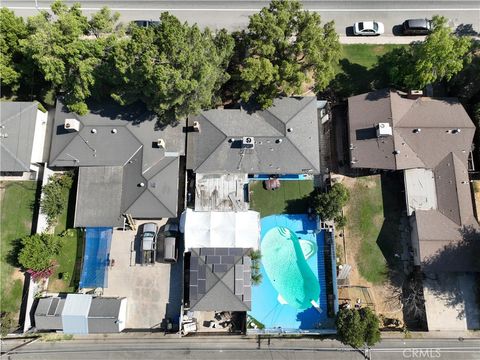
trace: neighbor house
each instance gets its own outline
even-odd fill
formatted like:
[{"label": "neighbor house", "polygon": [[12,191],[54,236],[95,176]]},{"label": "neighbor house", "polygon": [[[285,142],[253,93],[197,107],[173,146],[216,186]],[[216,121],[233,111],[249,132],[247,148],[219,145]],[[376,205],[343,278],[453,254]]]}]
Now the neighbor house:
[{"label": "neighbor house", "polygon": [[56,109],[49,163],[50,167],[63,169],[78,168],[78,179],[74,223],[74,227],[116,227],[124,224],[124,215],[130,215],[134,218],[147,219],[172,218],[177,217],[180,158],[184,155],[185,143],[184,125],[170,126],[158,129],[157,118],[141,107],[123,107],[112,105],[105,105],[98,109],[94,107],[87,115],[82,116],[69,112],[62,102],[58,100]]},{"label": "neighbor house", "polygon": [[35,328],[39,331],[59,331],[68,334],[116,333],[122,331],[125,327],[127,307],[127,298],[95,297],[91,295],[81,294],[67,294],[67,297],[52,297],[40,298],[36,307],[34,316],[35,320]]},{"label": "neighbor house", "polygon": [[47,113],[39,110],[37,102],[18,102],[6,101],[0,103],[0,112],[1,116],[0,123],[0,172],[1,176],[12,177],[12,176],[23,177],[26,179],[36,179],[39,170],[40,164],[47,160],[47,154],[44,150],[47,130]]},{"label": "neighbor house", "polygon": [[[468,172],[475,127],[462,105],[455,98],[434,98],[424,97],[419,93],[404,93],[392,90],[380,90],[348,98],[350,164],[352,168],[362,168],[403,171],[407,212],[410,217],[412,247],[414,264],[425,274],[430,274],[424,282],[425,304],[429,330],[460,330],[479,327],[479,320],[472,314],[477,311],[472,303],[472,286],[475,282],[475,274],[480,271],[478,256],[471,251],[469,234],[480,230],[474,216]],[[463,299],[454,307],[438,294],[442,292],[462,294]],[[464,316],[457,316],[461,311]]]}]

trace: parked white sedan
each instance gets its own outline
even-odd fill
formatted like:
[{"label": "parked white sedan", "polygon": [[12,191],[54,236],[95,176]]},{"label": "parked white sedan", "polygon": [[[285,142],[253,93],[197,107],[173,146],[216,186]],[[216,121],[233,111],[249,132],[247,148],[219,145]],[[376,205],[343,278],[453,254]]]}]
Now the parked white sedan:
[{"label": "parked white sedan", "polygon": [[353,27],[354,36],[355,35],[372,36],[379,35],[384,33],[384,27],[383,23],[375,21],[364,21],[362,22],[356,22]]}]

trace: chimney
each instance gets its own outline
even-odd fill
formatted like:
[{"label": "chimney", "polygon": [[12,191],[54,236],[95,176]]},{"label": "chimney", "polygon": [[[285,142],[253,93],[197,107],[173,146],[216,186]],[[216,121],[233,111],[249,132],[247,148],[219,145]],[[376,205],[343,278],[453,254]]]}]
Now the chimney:
[{"label": "chimney", "polygon": [[76,119],[70,118],[66,118],[64,124],[64,129],[78,132],[80,129],[80,122]]},{"label": "chimney", "polygon": [[408,93],[407,98],[410,99],[415,99],[419,98],[423,96],[423,91],[421,90],[409,90]]}]

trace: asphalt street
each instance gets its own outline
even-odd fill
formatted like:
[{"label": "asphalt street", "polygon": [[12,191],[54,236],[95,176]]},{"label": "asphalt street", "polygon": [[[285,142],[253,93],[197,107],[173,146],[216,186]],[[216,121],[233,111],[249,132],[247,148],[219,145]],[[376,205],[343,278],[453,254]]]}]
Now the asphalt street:
[{"label": "asphalt street", "polygon": [[[345,346],[334,340],[304,339],[263,339],[259,342],[256,338],[244,339],[235,337],[207,338],[165,338],[150,335],[140,336],[133,334],[122,334],[123,336],[112,338],[108,337],[102,338],[59,341],[35,341],[22,347],[5,342],[3,348],[3,358],[12,360],[21,359],[67,359],[71,360],[82,359],[167,359],[171,360],[182,359],[208,360],[225,359],[233,360],[296,359],[308,360],[319,359],[353,360],[366,358],[361,352]],[[371,360],[381,359],[386,360],[427,358],[465,360],[480,360],[480,339],[466,339],[462,341],[455,339],[413,339],[409,340],[397,339],[391,339],[383,341],[368,352]]]},{"label": "asphalt street", "polygon": [[[338,0],[334,1],[310,0],[303,0],[304,8],[319,12],[325,21],[335,20],[337,31],[341,36],[346,35],[347,28],[351,26],[355,21],[366,20],[377,20],[385,23],[385,35],[379,37],[379,43],[382,37],[393,38],[398,25],[408,18],[416,18],[431,17],[436,14],[446,16],[450,21],[450,25],[454,28],[461,26],[470,26],[475,31],[480,32],[480,0],[474,0],[372,0],[368,1],[358,0]],[[248,22],[248,16],[258,11],[263,7],[268,5],[269,1],[241,0],[174,0],[169,1],[139,0],[134,1],[126,0],[107,1],[89,0],[80,1],[86,14],[99,10],[103,6],[107,6],[121,13],[121,21],[157,19],[162,11],[168,11],[183,20],[213,29],[226,28],[230,30],[237,30],[245,27]],[[23,16],[29,16],[34,14],[40,9],[47,9],[52,1],[34,0],[3,0],[2,5],[14,9],[17,14]],[[75,2],[69,0],[65,2],[71,4]],[[403,42],[399,40],[391,42]]]}]

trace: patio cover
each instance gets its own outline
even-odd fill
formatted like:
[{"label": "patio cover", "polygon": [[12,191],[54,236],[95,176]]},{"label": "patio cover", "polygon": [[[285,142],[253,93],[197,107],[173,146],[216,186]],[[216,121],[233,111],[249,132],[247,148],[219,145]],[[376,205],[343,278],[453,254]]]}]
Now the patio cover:
[{"label": "patio cover", "polygon": [[258,249],[260,237],[260,214],[254,211],[234,212],[206,212],[200,211],[198,212],[188,209],[182,215],[180,225],[180,229],[185,235],[185,251],[190,251],[191,248],[220,247],[225,248],[229,247],[238,248],[249,248]]}]

